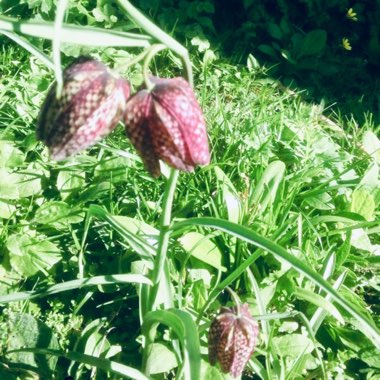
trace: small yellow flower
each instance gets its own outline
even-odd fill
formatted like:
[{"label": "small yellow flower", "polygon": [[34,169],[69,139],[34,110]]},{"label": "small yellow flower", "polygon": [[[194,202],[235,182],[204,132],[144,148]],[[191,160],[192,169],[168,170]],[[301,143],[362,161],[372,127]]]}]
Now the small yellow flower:
[{"label": "small yellow flower", "polygon": [[346,16],[349,20],[354,21],[358,21],[357,14],[353,9],[354,8],[351,8],[347,10]]},{"label": "small yellow flower", "polygon": [[352,49],[352,48],[348,39],[349,38],[343,38],[342,41],[342,47],[346,50],[351,51]]}]

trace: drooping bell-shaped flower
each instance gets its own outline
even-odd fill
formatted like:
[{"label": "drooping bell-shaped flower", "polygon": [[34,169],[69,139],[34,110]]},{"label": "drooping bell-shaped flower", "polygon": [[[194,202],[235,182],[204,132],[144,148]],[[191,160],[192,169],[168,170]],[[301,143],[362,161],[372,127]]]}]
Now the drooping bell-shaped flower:
[{"label": "drooping bell-shaped flower", "polygon": [[192,171],[196,165],[205,165],[210,162],[210,156],[205,121],[201,109],[189,84],[186,80],[180,77],[171,79],[163,79],[152,77],[151,81],[154,85],[151,90],[145,89],[141,90],[131,97],[126,106],[124,119],[127,134],[140,155],[147,170],[155,177],[160,175],[159,159],[177,169],[187,171]]},{"label": "drooping bell-shaped flower", "polygon": [[209,359],[211,366],[219,362],[221,368],[224,373],[229,373],[234,377],[240,376],[251,356],[254,351],[258,334],[258,325],[249,312],[247,303],[238,307],[230,308],[222,308],[219,314],[212,322],[209,331],[208,343],[209,349]]},{"label": "drooping bell-shaped flower", "polygon": [[45,100],[40,112],[37,129],[37,138],[47,145],[53,159],[61,160],[91,146],[111,132],[120,120],[124,112],[126,102],[130,94],[129,83],[124,79],[115,75],[103,63],[88,57],[80,57],[63,71],[63,87],[61,95],[57,98],[55,84],[51,87]]}]

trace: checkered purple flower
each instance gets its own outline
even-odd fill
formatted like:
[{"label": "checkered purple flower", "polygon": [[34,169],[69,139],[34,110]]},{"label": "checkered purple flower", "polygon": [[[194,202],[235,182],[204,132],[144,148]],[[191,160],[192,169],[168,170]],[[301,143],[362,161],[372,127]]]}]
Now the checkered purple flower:
[{"label": "checkered purple flower", "polygon": [[221,368],[224,373],[229,373],[234,377],[240,376],[251,356],[253,352],[257,341],[258,331],[258,323],[254,320],[249,311],[246,303],[237,308],[222,308],[219,314],[212,322],[209,331],[208,346],[209,344],[209,360],[211,365],[215,365],[218,361]]},{"label": "checkered purple flower", "polygon": [[60,97],[56,98],[56,85],[54,84],[50,89],[40,112],[37,129],[37,138],[47,145],[53,159],[62,160],[81,151],[94,144],[110,133],[122,117],[130,91],[129,83],[124,79],[116,76],[103,63],[88,57],[80,57],[69,66],[63,73],[63,89]]},{"label": "checkered purple flower", "polygon": [[205,165],[209,163],[210,156],[205,121],[200,107],[190,86],[184,78],[163,79],[152,77],[151,80],[154,86],[151,90],[143,89],[130,98],[127,104],[124,117],[127,134],[141,157],[145,166],[152,176],[156,177],[160,175],[159,159],[177,169],[187,171],[192,171],[196,165]]}]

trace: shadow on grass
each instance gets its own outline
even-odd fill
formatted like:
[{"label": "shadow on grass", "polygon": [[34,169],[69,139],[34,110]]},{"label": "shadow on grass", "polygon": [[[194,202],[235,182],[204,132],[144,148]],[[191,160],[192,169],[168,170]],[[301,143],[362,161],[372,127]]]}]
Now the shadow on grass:
[{"label": "shadow on grass", "polygon": [[[301,92],[304,100],[319,103],[324,102],[326,107],[331,107],[331,111],[349,119],[353,117],[359,126],[365,123],[370,114],[374,124],[380,124],[380,43],[380,30],[377,26],[380,15],[380,2],[363,3],[361,9],[357,5],[358,19],[354,22],[346,19],[344,1],[338,6],[322,6],[315,18],[309,17],[312,11],[301,1],[293,3],[282,1],[282,10],[277,0],[266,0],[262,2],[250,1],[251,5],[244,6],[242,1],[230,2],[225,0],[215,1],[215,11],[213,19],[217,34],[216,41],[225,57],[234,63],[246,65],[248,54],[253,54],[259,63],[269,69],[268,74],[290,88]],[[320,53],[297,60],[288,57],[296,55],[294,44],[295,35],[304,36],[312,30],[322,30],[326,32],[326,44]],[[345,50],[341,42],[344,36],[350,37],[351,50]],[[290,28],[288,34],[284,33],[285,26]],[[272,56],[262,50],[269,50]],[[278,32],[281,37],[274,35]],[[266,49],[261,48],[265,45]]]}]

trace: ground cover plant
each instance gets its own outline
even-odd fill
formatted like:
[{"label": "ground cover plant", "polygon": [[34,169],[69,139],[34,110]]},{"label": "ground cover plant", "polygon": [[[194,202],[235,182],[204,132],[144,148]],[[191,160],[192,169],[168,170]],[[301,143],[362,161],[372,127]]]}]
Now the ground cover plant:
[{"label": "ground cover plant", "polygon": [[[145,17],[126,0],[111,3],[74,2],[26,1],[1,4],[0,27],[2,42],[0,90],[0,275],[0,379],[220,379],[240,376],[244,379],[379,379],[379,206],[379,128],[368,113],[360,126],[354,118],[344,118],[321,104],[304,102],[303,94],[290,89],[277,80],[251,54],[245,66],[220,58],[207,45],[199,29],[179,25],[179,30],[189,32],[189,51]],[[70,128],[77,119],[61,119],[74,110],[74,117],[86,107],[86,101],[70,98],[74,78],[103,100],[93,106],[98,110],[111,96],[102,88],[117,83],[124,89],[111,103],[112,115],[119,115],[120,122],[108,137],[93,145]],[[205,27],[212,2],[195,2],[192,17]],[[88,126],[101,125],[94,137],[100,137],[117,123],[102,116],[90,122],[91,116],[83,118]],[[185,92],[186,111],[183,115],[172,93]],[[170,130],[176,122],[182,129],[183,140],[170,139]],[[82,149],[72,149],[56,150],[62,140]],[[205,137],[200,111],[204,114],[208,138]],[[193,105],[191,85],[201,108]],[[161,78],[187,78],[161,82],[150,75]],[[194,118],[201,131],[192,135]],[[87,78],[94,64],[98,74]],[[154,15],[154,6],[143,9]],[[157,167],[157,158],[167,162]],[[207,140],[212,157],[208,160]]]}]

